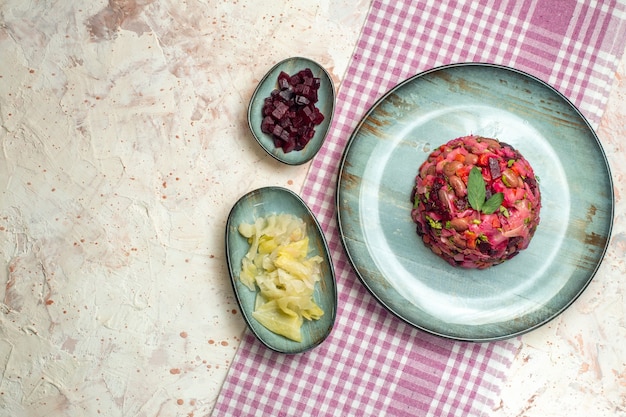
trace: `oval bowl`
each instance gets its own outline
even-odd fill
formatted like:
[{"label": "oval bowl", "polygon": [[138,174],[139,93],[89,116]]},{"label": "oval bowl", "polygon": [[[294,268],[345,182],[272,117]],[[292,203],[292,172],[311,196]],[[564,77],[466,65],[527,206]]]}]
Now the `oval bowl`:
[{"label": "oval bowl", "polygon": [[[248,109],[248,121],[249,127],[255,139],[267,153],[280,162],[290,165],[301,165],[312,159],[320,149],[326,137],[334,114],[335,100],[335,91],[333,82],[329,74],[321,65],[310,59],[302,57],[291,57],[280,62],[270,69],[257,86],[251,98]],[[262,110],[264,101],[277,86],[277,78],[282,70],[290,75],[307,68],[311,69],[314,76],[320,79],[320,87],[318,91],[318,100],[316,106],[324,116],[323,122],[315,127],[315,134],[308,144],[301,150],[284,153],[282,149],[275,146],[271,135],[262,132],[261,123],[263,119]]]},{"label": "oval bowl", "polygon": [[[330,333],[335,322],[337,301],[336,281],[327,243],[321,228],[315,216],[301,198],[290,190],[280,187],[265,187],[251,191],[240,198],[229,212],[226,228],[226,259],[233,289],[242,314],[247,324],[259,341],[269,348],[277,352],[291,354],[300,353],[311,349],[322,343]],[[252,317],[257,291],[253,292],[240,282],[241,263],[249,247],[247,240],[237,231],[240,223],[253,223],[257,218],[280,213],[292,214],[300,218],[306,223],[309,240],[309,256],[318,255],[324,259],[321,265],[321,280],[315,286],[314,299],[324,312],[322,318],[313,321],[305,320],[301,328],[302,342],[296,342],[274,333],[263,326]]]}]

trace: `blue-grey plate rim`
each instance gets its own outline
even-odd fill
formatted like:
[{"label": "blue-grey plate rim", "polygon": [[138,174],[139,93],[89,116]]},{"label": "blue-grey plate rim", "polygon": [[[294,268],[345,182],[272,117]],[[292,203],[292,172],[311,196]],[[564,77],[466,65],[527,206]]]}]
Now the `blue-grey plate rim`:
[{"label": "blue-grey plate rim", "polygon": [[[359,280],[374,298],[387,310],[404,322],[427,333],[453,340],[473,342],[488,342],[512,338],[526,333],[544,325],[551,321],[573,304],[589,285],[598,270],[608,247],[613,226],[614,212],[614,204],[613,181],[608,160],[598,137],[586,118],[570,100],[551,85],[528,73],[514,68],[498,64],[479,62],[462,62],[436,67],[417,74],[401,82],[390,89],[369,108],[359,122],[349,138],[340,160],[336,182],[336,203],[338,228],[342,244],[350,264]],[[375,111],[405,86],[435,74],[464,68],[487,69],[515,75],[549,94],[570,112],[572,117],[577,118],[591,140],[599,158],[598,162],[606,173],[603,177],[604,190],[607,194],[607,208],[602,226],[606,232],[600,236],[595,236],[597,249],[595,256],[588,267],[586,279],[579,283],[573,294],[556,309],[538,313],[540,318],[525,324],[503,329],[499,327],[494,331],[479,331],[475,333],[472,326],[461,327],[452,331],[433,325],[427,321],[419,321],[405,316],[399,302],[391,302],[381,296],[380,285],[375,283],[367,269],[362,267],[364,263],[360,257],[362,253],[352,253],[351,244],[352,237],[347,230],[349,224],[345,218],[353,211],[355,207],[345,207],[342,201],[345,189],[354,188],[354,184],[344,185],[344,178],[351,175],[345,171],[354,163],[350,160],[350,152],[365,124]],[[440,260],[438,267],[442,269],[457,269]],[[439,141],[443,143],[455,137],[448,137]],[[414,168],[413,179],[417,172],[418,164]],[[430,253],[426,256],[436,256]]]},{"label": "blue-grey plate rim", "polygon": [[[225,232],[225,247],[227,267],[234,293],[245,323],[259,341],[268,348],[279,353],[292,354],[303,353],[320,345],[331,333],[335,323],[337,308],[337,291],[335,273],[327,242],[322,229],[315,215],[298,194],[286,188],[277,186],[266,186],[249,191],[239,198],[230,210],[227,220]],[[305,321],[303,325],[303,342],[297,342],[289,340],[266,329],[251,316],[256,292],[252,292],[240,282],[238,276],[241,269],[241,262],[250,245],[239,233],[237,227],[242,222],[253,222],[258,216],[265,216],[272,213],[287,213],[296,215],[305,221],[309,237],[310,254],[319,255],[325,260],[322,264],[322,279],[315,287],[314,298],[324,311],[324,315],[317,321]]]},{"label": "blue-grey plate rim", "polygon": [[[287,165],[301,165],[308,162],[315,157],[323,145],[329,131],[334,116],[336,95],[333,79],[324,67],[312,59],[300,56],[293,56],[285,59],[277,63],[265,74],[256,87],[250,99],[247,115],[249,129],[257,142],[271,157]],[[318,91],[318,102],[316,106],[324,116],[324,121],[315,127],[315,134],[308,144],[302,150],[285,153],[281,149],[274,146],[271,136],[262,132],[260,127],[262,118],[261,111],[264,100],[277,85],[278,74],[283,70],[291,75],[307,67],[311,69],[314,75],[320,78],[321,85]]]}]

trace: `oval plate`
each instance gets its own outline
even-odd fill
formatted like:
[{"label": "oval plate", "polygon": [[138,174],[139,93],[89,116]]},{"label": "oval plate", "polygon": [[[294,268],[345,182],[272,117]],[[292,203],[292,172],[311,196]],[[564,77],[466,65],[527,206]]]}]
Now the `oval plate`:
[{"label": "oval plate", "polygon": [[[369,110],[353,133],[341,161],[337,193],[338,221],[344,247],[358,276],[379,302],[409,324],[431,333],[458,340],[487,341],[513,337],[540,326],[560,314],[581,294],[593,277],[605,253],[612,226],[614,202],[612,180],[605,154],[595,133],[581,114],[567,99],[550,86],[523,72],[496,65],[467,63],[440,67],[412,77],[389,91]],[[410,195],[419,167],[431,151],[447,141],[471,133],[499,139],[514,146],[529,160],[539,178],[542,195],[541,221],[529,248],[507,262],[483,271],[454,268],[432,253],[422,242],[410,217]]]},{"label": "oval plate", "polygon": [[[309,350],[322,343],[331,332],[336,316],[337,297],[335,275],[326,240],[317,219],[299,196],[287,189],[279,187],[265,187],[250,192],[239,199],[229,214],[226,227],[226,255],[230,277],[236,297],[246,323],[258,339],[269,348],[277,352],[294,354]],[[323,316],[318,320],[311,321],[305,320],[302,329],[302,342],[295,342],[268,330],[252,317],[257,292],[251,291],[240,282],[241,263],[250,246],[247,241],[237,230],[240,223],[254,223],[255,219],[269,215],[282,213],[292,214],[302,219],[306,224],[309,237],[310,256],[317,255],[322,257],[321,271],[322,279],[315,285],[314,299],[324,312]]]},{"label": "oval plate", "polygon": [[[333,82],[328,72],[321,66],[311,59],[300,57],[293,57],[284,60],[275,65],[263,78],[259,83],[251,98],[248,109],[248,119],[249,127],[256,140],[267,153],[279,161],[289,165],[298,165],[306,163],[315,156],[323,144],[328,132],[334,114],[335,100],[335,91]],[[320,78],[320,84],[316,106],[324,116],[323,122],[315,127],[315,134],[308,144],[301,150],[284,153],[282,149],[275,146],[271,136],[261,131],[261,123],[263,118],[262,111],[264,101],[277,86],[277,78],[281,70],[292,75],[306,68],[310,69],[315,77]]]}]

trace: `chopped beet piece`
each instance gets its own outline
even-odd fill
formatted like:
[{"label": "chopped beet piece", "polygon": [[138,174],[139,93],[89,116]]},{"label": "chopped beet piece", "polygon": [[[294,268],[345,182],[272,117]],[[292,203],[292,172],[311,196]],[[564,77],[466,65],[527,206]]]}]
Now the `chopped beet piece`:
[{"label": "chopped beet piece", "polygon": [[488,163],[492,179],[496,179],[500,177],[501,175],[501,171],[498,159],[497,160],[494,156],[493,158],[489,158]]},{"label": "chopped beet piece", "polygon": [[285,153],[286,153],[290,152],[295,149],[296,145],[295,139],[291,141],[283,142],[281,145],[282,148]]},{"label": "chopped beet piece", "polygon": [[315,118],[315,112],[312,106],[306,106],[302,108],[301,113],[302,111],[302,116],[310,122],[314,122]]},{"label": "chopped beet piece", "polygon": [[294,75],[290,77],[290,83],[292,86],[296,86],[300,84],[302,81],[302,79],[299,73]]},{"label": "chopped beet piece", "polygon": [[271,134],[273,130],[275,123],[273,118],[269,116],[265,116],[262,121],[261,125],[261,129],[263,133]]},{"label": "chopped beet piece", "polygon": [[288,89],[290,85],[289,80],[290,82],[290,76],[286,73],[282,70],[278,77],[278,85],[280,90]]},{"label": "chopped beet piece", "polygon": [[284,129],[279,125],[274,125],[274,127],[272,131],[272,134],[276,137],[282,140],[282,133]]},{"label": "chopped beet piece", "polygon": [[289,107],[285,104],[281,102],[280,102],[276,104],[276,108],[272,111],[271,115],[277,120],[279,120],[286,114],[289,109]]},{"label": "chopped beet piece", "polygon": [[314,124],[318,125],[322,123],[324,119],[324,118],[323,114],[316,108],[315,114],[315,118],[313,121]]},{"label": "chopped beet piece", "polygon": [[291,89],[287,88],[288,89],[282,89],[279,94],[280,97],[286,102],[288,102],[293,97],[294,93]]},{"label": "chopped beet piece", "polygon": [[296,114],[292,121],[292,125],[296,128],[303,126],[304,122],[304,119],[300,116]]},{"label": "chopped beet piece", "polygon": [[295,103],[298,105],[308,105],[310,102],[310,100],[306,97],[302,95],[296,95],[294,99]]},{"label": "chopped beet piece", "polygon": [[271,92],[269,97],[265,98],[262,110],[263,118],[261,124],[262,132],[271,135],[275,146],[282,148],[284,153],[303,149],[315,135],[315,126],[321,124],[324,120],[324,116],[315,105],[318,100],[318,93],[321,83],[320,78],[315,77],[310,68],[306,68],[290,75],[283,71],[279,73],[277,82],[278,87]]}]

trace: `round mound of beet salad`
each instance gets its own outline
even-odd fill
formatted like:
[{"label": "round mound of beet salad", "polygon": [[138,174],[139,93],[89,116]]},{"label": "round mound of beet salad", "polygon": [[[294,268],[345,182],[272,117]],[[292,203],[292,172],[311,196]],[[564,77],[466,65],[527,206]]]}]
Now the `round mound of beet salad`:
[{"label": "round mound of beet salad", "polygon": [[482,269],[499,264],[511,258],[527,247],[534,234],[540,219],[541,198],[538,182],[528,161],[512,146],[494,139],[471,135],[452,140],[434,150],[420,167],[411,197],[413,204],[411,216],[425,245],[453,266]]},{"label": "round mound of beet salad", "polygon": [[262,109],[263,117],[261,125],[262,132],[271,135],[275,146],[282,149],[284,153],[302,150],[314,136],[316,126],[322,123],[324,116],[316,106],[318,99],[318,93],[321,83],[320,78],[315,77],[311,69],[305,68],[292,75],[282,71],[278,74],[277,81],[278,85],[264,101]]}]

